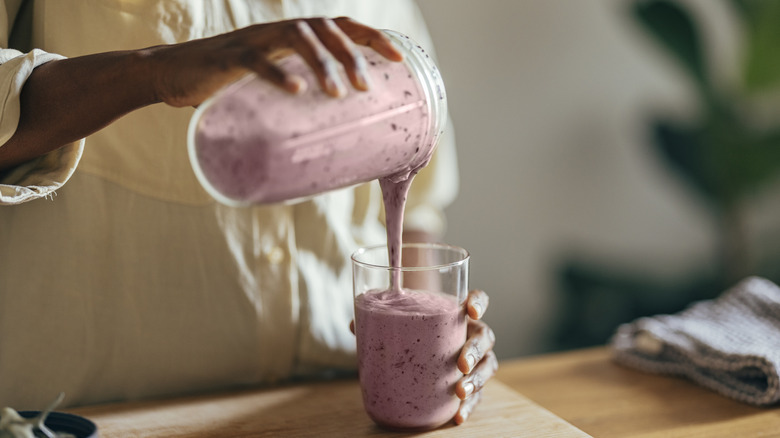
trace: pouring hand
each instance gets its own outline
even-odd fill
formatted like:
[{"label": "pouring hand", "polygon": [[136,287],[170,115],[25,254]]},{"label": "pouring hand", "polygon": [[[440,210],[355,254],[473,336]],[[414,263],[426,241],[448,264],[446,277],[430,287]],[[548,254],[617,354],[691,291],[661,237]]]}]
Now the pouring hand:
[{"label": "pouring hand", "polygon": [[277,65],[275,61],[295,53],[299,54],[314,72],[323,90],[334,97],[344,95],[346,89],[339,74],[339,64],[343,66],[351,85],[360,90],[368,90],[367,61],[355,45],[361,45],[370,47],[389,60],[400,61],[403,57],[382,32],[344,17],[334,19],[324,18],[298,19],[254,25],[216,36],[173,45],[157,46],[146,49],[156,73],[155,89],[160,100],[174,107],[196,106],[223,85],[245,73],[251,71],[281,88],[294,93],[302,90],[305,85],[300,77],[290,75]]}]

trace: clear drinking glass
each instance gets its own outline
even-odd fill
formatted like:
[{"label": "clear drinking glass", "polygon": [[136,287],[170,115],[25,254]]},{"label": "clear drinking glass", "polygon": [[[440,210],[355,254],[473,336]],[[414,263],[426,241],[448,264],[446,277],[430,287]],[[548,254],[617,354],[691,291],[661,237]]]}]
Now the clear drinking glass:
[{"label": "clear drinking glass", "polygon": [[360,383],[365,408],[371,419],[382,427],[398,430],[423,430],[438,427],[452,419],[457,411],[460,402],[453,388],[462,375],[457,366],[457,358],[466,339],[466,319],[465,302],[468,291],[469,252],[462,248],[440,244],[403,244],[402,249],[402,268],[388,267],[387,247],[383,245],[359,249],[352,255],[355,322]]}]

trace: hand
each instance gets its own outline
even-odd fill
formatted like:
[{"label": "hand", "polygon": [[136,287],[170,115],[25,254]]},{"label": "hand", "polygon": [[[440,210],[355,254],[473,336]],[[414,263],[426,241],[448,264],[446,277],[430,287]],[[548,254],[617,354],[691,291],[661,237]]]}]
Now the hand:
[{"label": "hand", "polygon": [[[494,375],[498,368],[498,361],[492,349],[495,343],[495,335],[486,323],[480,320],[489,304],[489,296],[482,290],[471,290],[466,302],[468,319],[467,338],[457,362],[459,370],[465,375],[456,384],[455,390],[456,394],[462,401],[457,413],[453,419],[455,423],[459,425],[465,422],[481,399],[481,390],[487,381]],[[349,327],[350,331],[355,334],[354,320],[352,320]]]},{"label": "hand", "polygon": [[458,397],[462,400],[461,405],[454,418],[456,424],[462,424],[471,414],[481,398],[481,390],[487,381],[494,375],[498,368],[498,361],[492,349],[495,343],[495,336],[493,332],[484,322],[480,320],[488,306],[489,298],[487,294],[480,290],[471,290],[467,300],[468,325],[467,334],[467,340],[458,359],[458,369],[465,374],[456,384],[455,391]]},{"label": "hand", "polygon": [[360,90],[368,89],[366,68],[367,63],[362,53],[356,48],[356,44],[370,47],[389,60],[400,61],[403,57],[382,32],[356,22],[345,16],[336,19],[320,18],[299,19],[255,25],[212,37],[172,45],[151,47],[140,52],[150,59],[155,79],[154,86],[159,100],[176,107],[196,106],[227,83],[250,71],[278,86],[293,93],[298,92],[305,86],[301,78],[286,73],[274,62],[297,52],[312,69],[324,91],[337,98],[347,92],[338,72],[338,63],[342,65],[352,86]]}]

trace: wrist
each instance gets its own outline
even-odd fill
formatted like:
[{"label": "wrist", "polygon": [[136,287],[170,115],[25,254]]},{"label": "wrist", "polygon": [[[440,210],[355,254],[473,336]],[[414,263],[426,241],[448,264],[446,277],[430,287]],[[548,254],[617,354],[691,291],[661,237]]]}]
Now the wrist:
[{"label": "wrist", "polygon": [[121,52],[123,56],[123,66],[126,75],[131,78],[136,78],[124,83],[133,84],[128,87],[128,91],[135,93],[136,103],[138,108],[149,105],[162,102],[159,84],[159,72],[160,68],[157,55],[155,56],[157,47],[150,47],[150,48]]}]

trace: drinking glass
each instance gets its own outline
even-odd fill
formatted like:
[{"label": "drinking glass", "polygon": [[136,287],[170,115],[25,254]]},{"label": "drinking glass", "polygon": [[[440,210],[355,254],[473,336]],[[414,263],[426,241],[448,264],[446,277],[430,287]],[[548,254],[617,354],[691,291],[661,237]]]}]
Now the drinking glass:
[{"label": "drinking glass", "polygon": [[387,247],[383,245],[358,249],[352,256],[355,321],[359,376],[364,406],[369,417],[381,427],[396,430],[424,430],[438,427],[452,419],[456,413],[460,403],[454,391],[455,383],[464,375],[457,369],[457,358],[466,339],[466,319],[465,302],[468,291],[469,253],[464,249],[449,244],[402,244],[402,266],[398,268],[388,266]]}]

